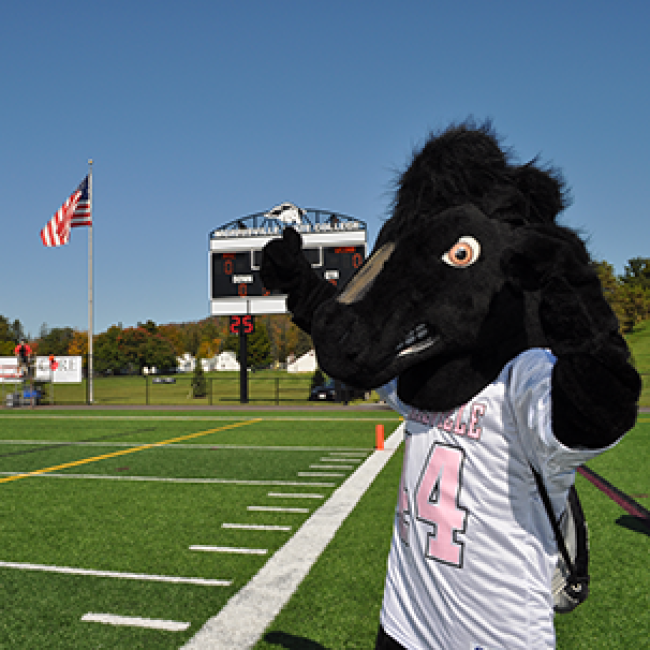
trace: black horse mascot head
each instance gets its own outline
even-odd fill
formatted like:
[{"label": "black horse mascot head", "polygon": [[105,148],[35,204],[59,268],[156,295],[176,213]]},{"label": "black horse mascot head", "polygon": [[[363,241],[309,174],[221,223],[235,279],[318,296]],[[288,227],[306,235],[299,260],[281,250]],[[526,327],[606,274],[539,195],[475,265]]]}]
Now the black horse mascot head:
[{"label": "black horse mascot head", "polygon": [[559,364],[558,408],[568,408],[565,437],[585,438],[573,426],[586,413],[593,445],[618,437],[634,424],[640,379],[628,363],[629,355],[615,317],[604,298],[586,248],[578,235],[555,220],[567,204],[565,184],[557,171],[532,162],[516,165],[489,125],[463,123],[431,136],[400,177],[391,216],[382,228],[371,256],[340,292],[316,277],[302,254],[299,234],[287,227],[282,239],[271,242],[264,251],[262,275],[266,288],[286,291],[295,322],[312,335],[320,367],[333,377],[362,388],[375,388],[396,377],[401,401],[421,409],[445,411],[465,403],[496,378],[506,363],[528,348],[550,348],[555,355],[573,359],[566,369]]}]

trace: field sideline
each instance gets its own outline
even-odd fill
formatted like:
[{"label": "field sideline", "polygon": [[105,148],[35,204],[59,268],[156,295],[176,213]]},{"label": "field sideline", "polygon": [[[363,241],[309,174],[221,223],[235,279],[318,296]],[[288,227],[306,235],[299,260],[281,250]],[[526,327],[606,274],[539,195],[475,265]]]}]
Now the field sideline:
[{"label": "field sideline", "polygon": [[[350,483],[373,458],[374,424],[383,423],[388,436],[400,422],[390,411],[347,410],[269,411],[71,411],[38,409],[0,412],[0,490],[4,490],[0,563],[0,648],[178,648],[184,645],[264,568],[322,507],[323,511],[342,485]],[[385,454],[376,478],[333,537],[289,601],[255,645],[255,649],[373,648],[401,462],[400,449]],[[646,569],[650,550],[649,532],[586,480],[579,476],[577,484],[590,526],[592,589],[590,599],[573,614],[557,618],[558,648],[610,648],[647,647],[650,629],[650,578]],[[650,415],[641,414],[637,427],[612,451],[591,463],[589,467],[647,508],[650,488],[647,470]]]}]

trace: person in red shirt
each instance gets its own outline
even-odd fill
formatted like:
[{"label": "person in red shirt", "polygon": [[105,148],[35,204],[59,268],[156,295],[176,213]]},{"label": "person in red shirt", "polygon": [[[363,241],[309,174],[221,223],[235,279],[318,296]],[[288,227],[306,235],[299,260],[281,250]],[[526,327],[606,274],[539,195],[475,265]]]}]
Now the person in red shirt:
[{"label": "person in red shirt", "polygon": [[15,349],[15,354],[18,360],[18,368],[20,376],[27,375],[29,372],[30,362],[32,354],[32,350],[31,348],[25,339],[21,339]]}]

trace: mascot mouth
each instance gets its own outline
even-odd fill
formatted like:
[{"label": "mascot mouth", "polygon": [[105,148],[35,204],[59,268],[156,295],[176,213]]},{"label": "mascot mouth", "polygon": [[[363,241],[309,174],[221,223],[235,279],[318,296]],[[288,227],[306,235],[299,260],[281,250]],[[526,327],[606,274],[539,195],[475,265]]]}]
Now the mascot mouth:
[{"label": "mascot mouth", "polygon": [[400,359],[423,352],[431,348],[440,340],[440,336],[431,333],[429,327],[425,324],[420,324],[410,330],[404,339],[398,343],[395,350],[397,359]]}]

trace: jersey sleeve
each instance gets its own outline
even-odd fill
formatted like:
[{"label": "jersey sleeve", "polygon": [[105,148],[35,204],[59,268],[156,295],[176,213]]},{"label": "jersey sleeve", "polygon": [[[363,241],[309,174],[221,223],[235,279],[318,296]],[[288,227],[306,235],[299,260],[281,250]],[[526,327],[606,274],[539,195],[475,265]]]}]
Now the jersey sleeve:
[{"label": "jersey sleeve", "polygon": [[567,490],[573,484],[576,468],[611,447],[600,449],[572,448],[566,447],[554,436],[552,422],[552,372],[557,358],[548,350],[535,349],[526,351],[512,362],[509,372],[507,393],[520,438],[524,454],[531,466],[539,472],[543,478],[556,513],[560,513],[563,508]]},{"label": "jersey sleeve", "polygon": [[408,415],[409,407],[400,400],[397,395],[397,379],[393,379],[392,381],[376,389],[376,391],[382,400],[384,400],[388,406],[401,415],[405,417]]}]

